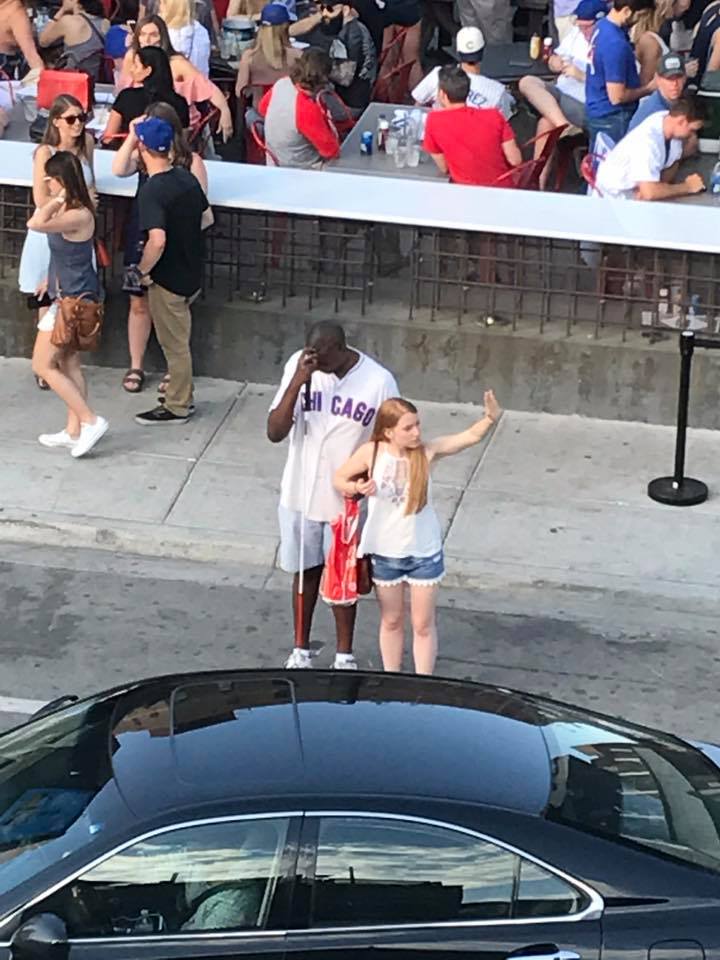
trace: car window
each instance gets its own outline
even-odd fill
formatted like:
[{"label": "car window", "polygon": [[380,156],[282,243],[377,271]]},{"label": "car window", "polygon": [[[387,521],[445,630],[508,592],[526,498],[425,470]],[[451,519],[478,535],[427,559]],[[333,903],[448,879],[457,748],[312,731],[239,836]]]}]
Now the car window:
[{"label": "car window", "polygon": [[131,816],[118,792],[112,775],[109,731],[114,702],[95,699],[69,707],[11,730],[0,737],[0,916],[14,901],[14,891],[28,880],[102,836],[108,823],[120,828]]},{"label": "car window", "polygon": [[320,820],[311,919],[313,927],[492,920],[521,916],[558,915],[577,912],[584,904],[583,898],[562,880],[531,863],[523,875],[519,856],[490,842],[451,829],[414,822],[377,818],[328,817]]},{"label": "car window", "polygon": [[548,917],[569,915],[579,912],[585,905],[585,898],[573,887],[563,879],[532,862],[521,858],[520,863],[519,881],[513,911],[513,917],[518,918]]},{"label": "car window", "polygon": [[607,721],[603,726],[554,718],[548,706],[546,710],[548,722],[543,728],[553,766],[553,786],[546,812],[547,819],[620,842],[641,845],[645,850],[720,872],[720,770],[697,749],[661,734],[650,734]]},{"label": "car window", "polygon": [[289,825],[287,818],[240,820],[185,826],[138,841],[92,868],[43,903],[40,912],[55,912],[65,920],[71,937],[118,936],[160,934],[189,934],[211,931],[256,929],[266,927]]}]

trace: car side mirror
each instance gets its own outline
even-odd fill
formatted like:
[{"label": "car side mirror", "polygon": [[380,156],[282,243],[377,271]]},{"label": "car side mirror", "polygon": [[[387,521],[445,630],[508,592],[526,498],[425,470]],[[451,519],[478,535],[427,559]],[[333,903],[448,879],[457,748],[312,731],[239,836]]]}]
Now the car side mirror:
[{"label": "car side mirror", "polygon": [[69,953],[69,948],[66,925],[61,918],[51,913],[41,913],[25,921],[15,932],[11,939],[11,957],[15,960],[67,960]]}]

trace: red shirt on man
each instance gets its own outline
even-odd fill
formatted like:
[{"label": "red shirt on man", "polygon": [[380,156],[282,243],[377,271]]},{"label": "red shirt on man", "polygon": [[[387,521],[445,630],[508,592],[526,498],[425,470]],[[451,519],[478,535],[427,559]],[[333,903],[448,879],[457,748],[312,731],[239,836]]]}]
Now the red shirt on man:
[{"label": "red shirt on man", "polygon": [[450,178],[454,183],[487,186],[491,185],[511,168],[503,150],[503,143],[516,138],[513,130],[503,115],[496,108],[482,108],[464,106],[454,109],[441,109],[431,111],[427,118],[423,149],[430,154],[442,154],[446,161]]}]

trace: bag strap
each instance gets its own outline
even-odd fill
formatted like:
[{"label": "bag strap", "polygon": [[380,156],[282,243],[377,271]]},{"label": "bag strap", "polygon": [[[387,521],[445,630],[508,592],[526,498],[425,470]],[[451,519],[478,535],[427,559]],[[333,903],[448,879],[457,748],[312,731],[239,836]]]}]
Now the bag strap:
[{"label": "bag strap", "polygon": [[373,454],[371,459],[371,463],[369,471],[369,475],[368,479],[372,479],[373,474],[377,458],[379,445],[379,441],[375,441],[374,444]]},{"label": "bag strap", "polygon": [[80,16],[88,23],[92,30],[101,41],[103,50],[105,46],[105,37],[99,29],[93,22],[89,16],[84,13],[81,13]]}]

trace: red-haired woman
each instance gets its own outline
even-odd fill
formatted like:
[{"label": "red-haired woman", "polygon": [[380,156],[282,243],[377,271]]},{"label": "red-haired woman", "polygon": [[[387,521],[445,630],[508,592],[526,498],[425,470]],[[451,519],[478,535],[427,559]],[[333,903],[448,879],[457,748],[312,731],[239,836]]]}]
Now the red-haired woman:
[{"label": "red-haired woman", "polygon": [[445,574],[441,526],[432,502],[431,468],[437,459],[455,454],[480,442],[501,416],[501,410],[492,390],[484,393],[485,416],[463,432],[423,442],[417,408],[407,400],[396,398],[386,400],[378,410],[371,441],[363,445],[334,476],[335,488],[347,497],[361,495],[369,497],[367,520],[361,538],[359,554],[371,556],[374,583],[381,609],[380,648],[384,670],[399,671],[403,666],[405,589],[409,588],[415,672],[423,674],[432,674],[437,656],[437,634],[435,616],[438,586]]}]

